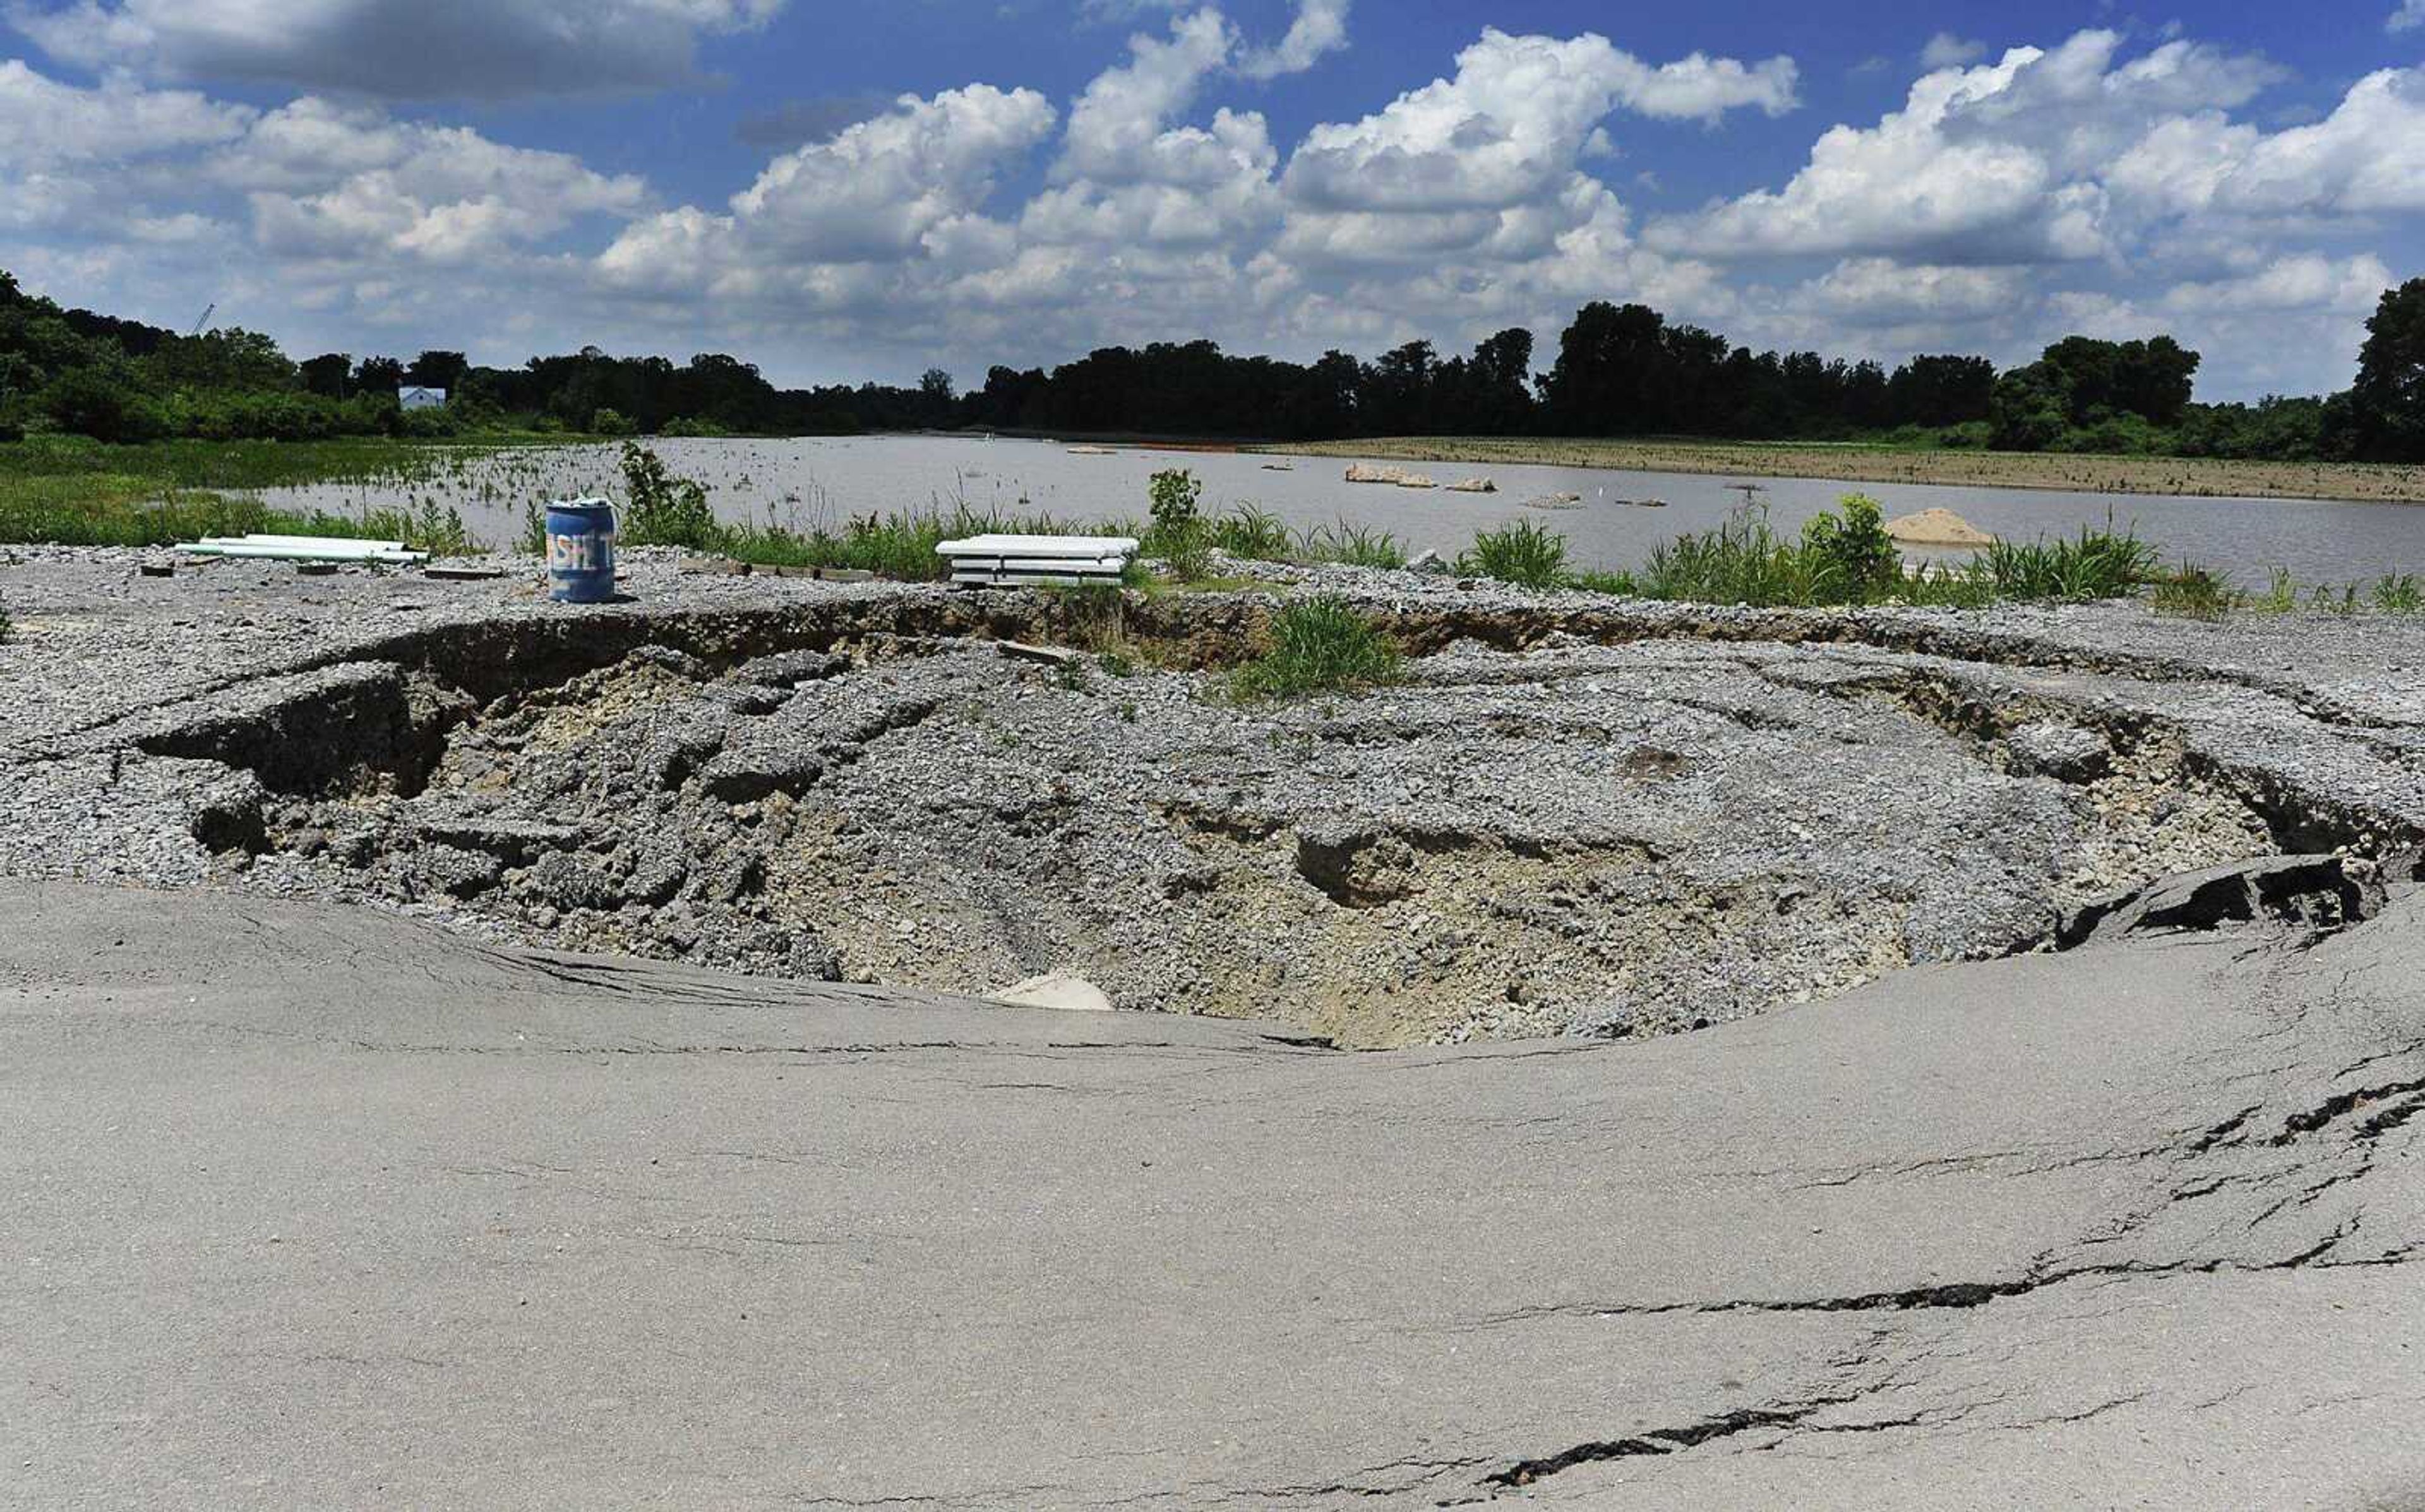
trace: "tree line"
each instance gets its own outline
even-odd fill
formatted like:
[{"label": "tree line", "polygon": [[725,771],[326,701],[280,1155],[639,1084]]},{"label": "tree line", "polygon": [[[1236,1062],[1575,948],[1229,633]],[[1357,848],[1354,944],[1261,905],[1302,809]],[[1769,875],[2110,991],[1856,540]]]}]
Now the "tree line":
[{"label": "tree line", "polygon": [[[2030,363],[2001,372],[1985,357],[1927,353],[1896,365],[1750,348],[1639,304],[1588,303],[1563,332],[1547,371],[1535,373],[1532,333],[1512,327],[1446,358],[1428,341],[1408,342],[1369,361],[1336,349],[1309,363],[1228,354],[1209,341],[1103,348],[1052,369],[998,366],[966,394],[939,368],[913,388],[871,384],[780,390],[734,356],[616,357],[592,347],[505,369],[474,366],[460,351],[426,350],[413,358],[328,353],[293,362],[267,337],[235,328],[185,335],[30,296],[0,271],[0,439],[47,428],[124,442],[167,437],[304,438],[341,435],[441,436],[470,431],[801,435],[954,428],[1051,434],[1291,440],[1410,435],[1672,436],[1757,440],[1887,438],[1907,444],[2290,459],[2425,460],[2425,278],[2383,294],[2352,388],[2325,398],[2269,398],[2254,406],[2195,403],[2199,354],[2166,336],[2123,342],[2068,336]],[[444,408],[402,410],[396,395],[407,385],[447,390]]]}]

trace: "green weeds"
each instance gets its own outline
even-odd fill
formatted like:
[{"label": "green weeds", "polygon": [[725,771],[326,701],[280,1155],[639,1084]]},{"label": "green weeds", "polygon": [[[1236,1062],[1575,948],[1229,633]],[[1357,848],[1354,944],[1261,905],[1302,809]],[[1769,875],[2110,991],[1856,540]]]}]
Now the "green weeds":
[{"label": "green weeds", "polygon": [[1566,545],[1565,538],[1529,520],[1519,519],[1499,530],[1477,534],[1472,549],[1459,559],[1459,570],[1523,587],[1547,588],[1560,585],[1566,580]]},{"label": "green weeds", "polygon": [[2270,617],[2302,612],[2353,618],[2364,610],[2385,614],[2425,613],[2425,582],[2414,574],[2385,574],[2368,586],[2355,582],[2302,584],[2285,568],[2272,569],[2262,591],[2241,591],[2223,576],[2185,565],[2181,569],[2156,581],[2150,602],[2159,614],[2219,622],[2235,613]]},{"label": "green weeds", "polygon": [[1272,618],[1265,652],[1234,673],[1233,689],[1242,697],[1288,697],[1321,692],[1348,692],[1393,682],[1401,676],[1402,655],[1369,621],[1340,598],[1325,597],[1298,600],[1282,607]]}]

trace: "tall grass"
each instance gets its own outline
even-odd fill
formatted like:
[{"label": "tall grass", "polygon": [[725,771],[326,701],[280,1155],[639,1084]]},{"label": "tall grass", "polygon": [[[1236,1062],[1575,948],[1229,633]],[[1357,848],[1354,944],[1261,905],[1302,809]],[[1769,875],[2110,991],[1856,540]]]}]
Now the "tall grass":
[{"label": "tall grass", "polygon": [[2225,577],[2187,565],[2156,581],[2150,601],[2158,613],[2217,622],[2238,613],[2274,617],[2302,611],[2352,618],[2363,609],[2385,614],[2425,613],[2425,581],[2413,574],[2385,574],[2368,586],[2357,582],[2301,584],[2287,568],[2274,567],[2262,590],[2252,592],[2240,589]]},{"label": "tall grass", "polygon": [[1265,652],[1235,673],[1232,687],[1242,697],[1286,697],[1319,692],[1345,692],[1396,681],[1404,663],[1400,652],[1366,619],[1340,598],[1325,597],[1293,601],[1273,616]]},{"label": "tall grass", "polygon": [[1471,549],[1459,559],[1458,569],[1518,586],[1543,588],[1557,586],[1566,580],[1566,545],[1565,538],[1529,520],[1519,519],[1499,530],[1477,534]]},{"label": "tall grass", "polygon": [[1222,514],[1197,517],[1174,529],[1160,522],[1114,517],[1098,522],[1093,529],[1104,534],[1139,538],[1141,553],[1169,562],[1181,559],[1192,543],[1201,542],[1241,560],[1306,565],[1332,563],[1388,569],[1404,568],[1408,558],[1404,544],[1390,533],[1340,519],[1333,524],[1292,530],[1275,514],[1249,501]]},{"label": "tall grass", "polygon": [[1348,521],[1342,517],[1333,525],[1308,528],[1298,533],[1293,560],[1307,564],[1330,563],[1389,570],[1405,568],[1409,558],[1402,542],[1392,533]]},{"label": "tall grass", "polygon": [[1635,584],[1640,596],[1652,598],[1761,606],[1813,603],[1814,583],[1807,565],[1791,543],[1775,534],[1763,509],[1741,509],[1710,532],[1684,534],[1653,549]]},{"label": "tall grass", "polygon": [[496,438],[474,442],[409,443],[384,438],[360,438],[302,441],[173,439],[134,444],[103,443],[78,435],[44,434],[0,445],[0,477],[111,476],[144,479],[158,492],[193,489],[245,491],[304,484],[417,484],[434,481],[458,467],[463,457],[513,445],[532,445],[530,438]]},{"label": "tall grass", "polygon": [[448,555],[469,554],[483,549],[469,533],[458,511],[428,501],[417,508],[370,509],[356,518],[317,510],[309,513],[272,509],[256,500],[191,489],[157,494],[149,480],[102,475],[57,474],[8,479],[0,488],[0,544],[44,544],[76,546],[162,547],[212,536],[258,533],[320,536],[359,536],[400,540],[412,548]]},{"label": "tall grass", "polygon": [[1067,533],[1068,525],[1046,516],[1022,517],[983,513],[962,505],[947,511],[937,508],[865,515],[836,525],[719,524],[712,549],[756,565],[852,569],[904,581],[944,581],[950,577],[950,565],[936,549],[945,540],[989,533]]},{"label": "tall grass", "polygon": [[1279,561],[1288,558],[1292,542],[1290,530],[1277,516],[1253,503],[1245,503],[1229,513],[1215,517],[1208,523],[1212,544],[1230,555],[1252,560]]},{"label": "tall grass", "polygon": [[1906,572],[1874,500],[1854,493],[1790,536],[1775,529],[1763,505],[1742,507],[1710,531],[1685,533],[1655,547],[1639,571],[1566,571],[1563,539],[1529,524],[1481,535],[1459,565],[1527,586],[1563,585],[1624,596],[1760,607],[1803,607],[1894,603],[1970,608],[2009,600],[2081,600],[2125,597],[2160,579],[2154,550],[2129,531],[2083,527],[2076,536],[1995,544],[1963,564],[1924,565]]},{"label": "tall grass", "polygon": [[2047,538],[2029,543],[1998,542],[1983,549],[1980,559],[2002,597],[2030,600],[2085,600],[2124,597],[2157,580],[2158,553],[2131,531],[2114,532],[2110,523],[2103,529],[2083,525],[2076,536]]}]

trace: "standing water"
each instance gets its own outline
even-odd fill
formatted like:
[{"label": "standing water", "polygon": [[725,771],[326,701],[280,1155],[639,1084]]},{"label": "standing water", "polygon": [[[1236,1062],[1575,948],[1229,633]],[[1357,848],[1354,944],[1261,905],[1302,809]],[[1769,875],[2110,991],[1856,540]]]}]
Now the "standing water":
[{"label": "standing water", "polygon": [[[722,519],[837,529],[854,516],[965,506],[980,514],[1048,515],[1073,527],[1145,517],[1151,473],[1181,467],[1202,478],[1208,512],[1252,503],[1297,529],[1344,522],[1391,533],[1412,553],[1429,548],[1451,559],[1479,533],[1524,517],[1566,537],[1575,565],[1631,568],[1673,535],[1713,529],[1752,497],[1785,532],[1856,490],[1880,500],[1888,517],[1942,506],[2009,540],[2073,533],[2084,525],[2133,528],[2169,561],[2188,559],[2256,583],[2278,567],[2305,581],[2346,581],[2425,570],[2425,506],[2374,502],[2138,495],[1494,465],[1391,463],[1444,485],[1489,478],[1494,494],[1345,483],[1349,459],[1129,447],[1074,453],[1064,443],[933,436],[784,439],[659,438],[649,443],[673,471],[701,481]],[[525,502],[622,491],[617,445],[584,444],[455,454],[432,479],[409,485],[316,485],[265,493],[271,504],[344,512],[428,499],[459,509],[475,535],[500,546],[519,537]]]}]

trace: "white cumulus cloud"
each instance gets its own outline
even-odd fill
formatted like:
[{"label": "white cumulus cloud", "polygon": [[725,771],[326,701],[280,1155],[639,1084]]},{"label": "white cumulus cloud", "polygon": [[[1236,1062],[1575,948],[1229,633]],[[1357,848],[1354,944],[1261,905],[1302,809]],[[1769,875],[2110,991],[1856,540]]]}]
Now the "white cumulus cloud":
[{"label": "white cumulus cloud", "polygon": [[1240,63],[1240,71],[1251,78],[1267,79],[1306,71],[1328,55],[1347,46],[1350,0],[1301,0],[1297,13],[1284,37],[1273,46],[1250,50]]},{"label": "white cumulus cloud", "polygon": [[2125,62],[2118,33],[2087,30],[2050,49],[2015,48],[1994,64],[1933,71],[1913,85],[1904,106],[1867,128],[1836,125],[1815,142],[1807,166],[1780,189],[1759,190],[1652,229],[1652,245],[1720,257],[1881,255],[1944,263],[2060,262],[2111,253],[2108,190],[2121,153],[2191,112],[2242,104],[2281,74],[2265,60],[2178,40]]}]

